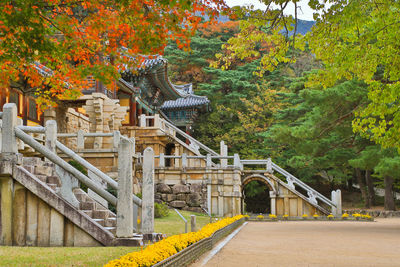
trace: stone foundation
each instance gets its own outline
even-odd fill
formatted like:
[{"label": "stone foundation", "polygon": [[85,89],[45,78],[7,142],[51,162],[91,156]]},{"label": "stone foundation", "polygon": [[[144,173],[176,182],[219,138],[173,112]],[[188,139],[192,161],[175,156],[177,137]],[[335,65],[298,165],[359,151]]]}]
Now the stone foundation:
[{"label": "stone foundation", "polygon": [[176,208],[196,212],[205,212],[201,209],[207,207],[207,186],[204,184],[189,184],[185,185],[181,184],[169,185],[162,183],[156,184],[155,198],[155,202],[159,203],[164,202],[171,208]]}]

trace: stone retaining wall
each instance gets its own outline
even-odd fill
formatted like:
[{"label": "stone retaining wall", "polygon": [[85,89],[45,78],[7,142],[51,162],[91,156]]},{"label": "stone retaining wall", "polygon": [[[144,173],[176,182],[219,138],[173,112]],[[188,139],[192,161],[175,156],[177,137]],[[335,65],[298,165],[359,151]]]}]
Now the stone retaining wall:
[{"label": "stone retaining wall", "polygon": [[190,211],[197,212],[203,212],[202,207],[206,207],[207,199],[207,186],[203,184],[189,184],[185,185],[181,184],[169,185],[162,183],[156,184],[155,202],[159,203],[164,202],[169,206],[173,208],[177,208]]}]

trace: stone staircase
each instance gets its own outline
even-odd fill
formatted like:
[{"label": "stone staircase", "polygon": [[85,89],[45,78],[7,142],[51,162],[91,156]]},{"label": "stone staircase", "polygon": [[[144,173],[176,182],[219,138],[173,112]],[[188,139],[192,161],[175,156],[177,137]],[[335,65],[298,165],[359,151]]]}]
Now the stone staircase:
[{"label": "stone staircase", "polygon": [[[78,187],[77,187],[72,190],[74,195],[79,202],[78,212],[83,216],[87,215],[92,223],[98,225],[102,230],[107,232],[113,236],[118,241],[116,237],[116,227],[117,221],[116,214],[114,213],[91,197],[85,191]],[[45,162],[36,157],[23,157],[23,168],[47,185],[52,192],[58,194],[61,186],[61,179],[55,174],[55,170],[52,163]],[[137,234],[132,238],[123,240],[123,245],[130,245],[135,246],[142,245],[143,235]],[[115,242],[115,244],[121,244],[121,242]],[[102,244],[106,246],[111,244]]]}]

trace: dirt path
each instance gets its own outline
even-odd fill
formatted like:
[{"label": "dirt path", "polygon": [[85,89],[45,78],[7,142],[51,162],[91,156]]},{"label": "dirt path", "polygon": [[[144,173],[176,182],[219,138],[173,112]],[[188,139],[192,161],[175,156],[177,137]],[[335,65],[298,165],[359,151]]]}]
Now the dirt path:
[{"label": "dirt path", "polygon": [[[239,266],[243,267],[264,266],[400,266],[400,219],[380,219],[376,222],[367,223],[363,222],[276,222],[272,223],[250,222],[218,253],[204,266],[221,267],[227,266],[232,267]],[[202,266],[202,260],[208,255],[206,254],[191,266],[198,267]]]}]

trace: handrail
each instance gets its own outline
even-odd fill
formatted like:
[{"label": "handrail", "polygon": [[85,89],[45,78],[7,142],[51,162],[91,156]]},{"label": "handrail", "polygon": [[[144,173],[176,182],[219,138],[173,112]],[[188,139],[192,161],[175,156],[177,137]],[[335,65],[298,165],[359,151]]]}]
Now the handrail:
[{"label": "handrail", "polygon": [[[218,156],[219,154],[210,148],[200,142],[194,138],[178,128],[172,124],[163,119],[160,118],[160,122],[169,127],[173,129],[173,130],[181,135],[187,139],[191,141],[191,143],[194,143],[204,150],[213,155]],[[166,130],[161,127],[160,128],[165,134],[170,135]]]},{"label": "handrail", "polygon": [[[83,133],[82,135],[85,137],[113,137],[114,135],[114,133]],[[66,138],[74,137],[78,137],[78,133],[57,133],[58,138],[59,137]]]},{"label": "handrail", "polygon": [[332,206],[336,207],[337,205],[333,202],[306,184],[296,177],[285,170],[281,168],[281,167],[274,163],[272,163],[272,168],[286,177],[289,177],[294,180],[292,181],[297,184],[304,189],[308,191],[310,191],[314,193],[316,197],[318,197],[320,200],[329,205]]},{"label": "handrail", "polygon": [[185,223],[185,233],[189,232],[188,231],[187,226],[187,221],[177,209],[174,209],[175,211],[181,218]]},{"label": "handrail", "polygon": [[245,165],[266,165],[268,162],[268,160],[240,160],[241,163]]},{"label": "handrail", "polygon": [[66,162],[46,147],[42,145],[33,138],[18,127],[15,127],[15,135],[24,142],[26,143],[50,160],[50,161],[64,169],[66,171],[70,173],[96,193],[105,199],[112,204],[116,206],[118,201],[117,202],[117,198],[107,191],[97,186],[97,184],[89,178],[83,174],[71,165]]},{"label": "handrail", "polygon": [[41,126],[16,126],[20,129],[26,133],[45,133],[45,128]]},{"label": "handrail", "polygon": [[[76,161],[82,165],[84,167],[91,171],[114,189],[118,190],[118,183],[113,179],[104,173],[88,162],[82,158],[70,149],[57,140],[56,142],[56,147],[72,159]],[[139,206],[141,207],[142,205],[142,200],[135,195],[133,193],[133,202]]]}]

